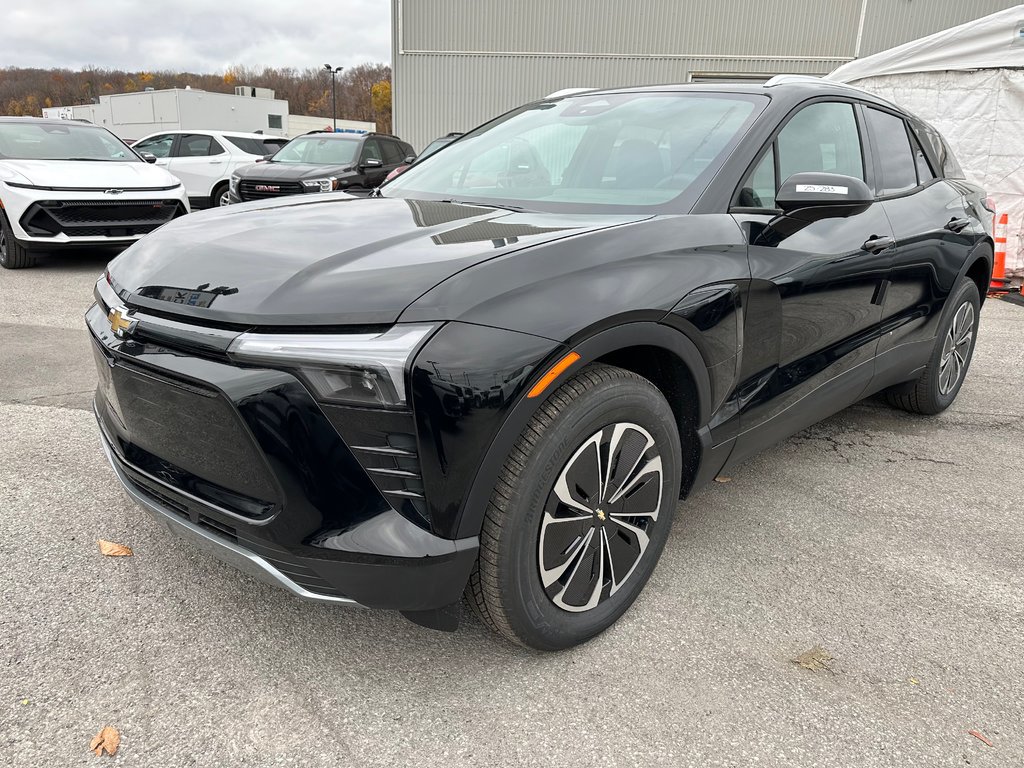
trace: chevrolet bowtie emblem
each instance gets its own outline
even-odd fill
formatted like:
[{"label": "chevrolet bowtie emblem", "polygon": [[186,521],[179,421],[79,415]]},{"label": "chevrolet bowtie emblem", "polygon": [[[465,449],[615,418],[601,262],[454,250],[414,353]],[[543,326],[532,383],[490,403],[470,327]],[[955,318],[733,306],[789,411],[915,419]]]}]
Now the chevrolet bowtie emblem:
[{"label": "chevrolet bowtie emblem", "polygon": [[122,337],[133,328],[138,321],[128,316],[128,309],[114,308],[106,315],[112,331],[117,337]]}]

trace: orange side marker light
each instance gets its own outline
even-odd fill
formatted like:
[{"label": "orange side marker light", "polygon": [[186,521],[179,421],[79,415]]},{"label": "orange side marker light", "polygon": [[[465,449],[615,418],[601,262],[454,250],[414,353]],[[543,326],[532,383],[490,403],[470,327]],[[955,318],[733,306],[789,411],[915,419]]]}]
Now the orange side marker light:
[{"label": "orange side marker light", "polygon": [[542,394],[559,376],[562,373],[574,364],[580,359],[580,355],[574,352],[570,352],[553,365],[547,372],[531,389],[526,396],[529,398],[535,398]]}]

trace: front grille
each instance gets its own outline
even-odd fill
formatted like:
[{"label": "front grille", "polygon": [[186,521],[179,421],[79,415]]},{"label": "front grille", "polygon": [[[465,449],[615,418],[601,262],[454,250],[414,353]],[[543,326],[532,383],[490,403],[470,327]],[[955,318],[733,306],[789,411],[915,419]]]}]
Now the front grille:
[{"label": "front grille", "polygon": [[111,366],[100,360],[100,388],[108,405],[127,430],[128,440],[119,440],[119,450],[132,465],[163,483],[242,517],[255,520],[265,519],[275,512],[278,493],[269,478],[269,471],[254,442],[235,411],[219,392],[180,382],[120,361]]},{"label": "front grille", "polygon": [[64,234],[70,237],[128,237],[146,234],[176,217],[186,214],[181,202],[173,200],[132,200],[128,201],[43,201],[35,203],[26,211],[21,220],[22,225],[29,234],[43,237]]},{"label": "front grille", "polygon": [[241,180],[239,184],[239,195],[242,201],[259,200],[303,193],[304,189],[300,182],[286,182]]}]

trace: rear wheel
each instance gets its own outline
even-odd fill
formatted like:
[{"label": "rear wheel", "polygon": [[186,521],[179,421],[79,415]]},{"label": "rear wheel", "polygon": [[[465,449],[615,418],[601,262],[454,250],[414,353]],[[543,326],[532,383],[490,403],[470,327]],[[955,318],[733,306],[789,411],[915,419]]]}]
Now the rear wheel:
[{"label": "rear wheel", "polygon": [[229,182],[223,182],[215,187],[211,196],[210,201],[212,207],[218,207],[230,205],[229,190]]},{"label": "rear wheel", "polygon": [[15,239],[5,214],[0,211],[0,267],[7,269],[20,269],[32,266],[34,260],[29,250]]},{"label": "rear wheel", "polygon": [[656,386],[632,372],[604,365],[590,365],[560,387],[545,402],[519,437],[503,468],[488,506],[482,531],[480,556],[467,589],[468,601],[487,626],[515,643],[542,650],[556,650],[582,643],[608,628],[630,607],[653,572],[668,535],[679,492],[682,453],[674,413]]},{"label": "rear wheel", "polygon": [[980,306],[980,295],[975,281],[965,277],[950,296],[947,305],[951,310],[940,328],[932,355],[924,371],[918,379],[910,384],[910,390],[905,386],[886,393],[886,400],[893,406],[915,413],[929,415],[940,413],[952,404],[961,388],[972,358],[977,336],[977,322]]}]

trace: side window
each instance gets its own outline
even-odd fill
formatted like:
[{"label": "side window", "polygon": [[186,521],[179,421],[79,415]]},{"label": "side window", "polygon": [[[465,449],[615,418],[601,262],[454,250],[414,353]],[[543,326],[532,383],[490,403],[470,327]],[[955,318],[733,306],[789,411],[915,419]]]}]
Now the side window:
[{"label": "side window", "polygon": [[780,185],[791,175],[802,172],[821,172],[841,174],[864,180],[864,166],[859,133],[853,107],[850,103],[828,102],[819,102],[806,107],[796,114],[783,128],[776,141],[778,155],[779,175],[778,181]]},{"label": "side window", "polygon": [[170,154],[174,139],[174,135],[169,134],[152,137],[139,142],[132,146],[137,152],[147,152],[159,158],[167,158]]},{"label": "side window", "polygon": [[867,107],[866,111],[867,121],[875,141],[881,175],[877,190],[880,195],[894,194],[914,188],[917,184],[917,167],[904,120],[897,116]]},{"label": "side window", "polygon": [[916,138],[912,138],[913,151],[917,170],[918,184],[924,184],[936,178],[937,178],[931,167],[926,155]]},{"label": "side window", "polygon": [[196,135],[183,135],[180,140],[177,149],[175,153],[175,157],[204,157],[210,154],[211,140],[210,136]]},{"label": "side window", "polygon": [[217,140],[211,137],[210,142],[209,155],[213,156],[223,154],[225,153],[225,149],[219,144]]},{"label": "side window", "polygon": [[775,148],[773,143],[755,167],[739,190],[735,204],[740,207],[774,209],[775,205],[775,197],[778,185],[775,175]]},{"label": "side window", "polygon": [[384,161],[386,165],[392,165],[401,164],[403,157],[400,146],[396,142],[388,140],[380,140],[384,155]]},{"label": "side window", "polygon": [[375,159],[380,160],[383,164],[383,159],[378,142],[372,139],[369,139],[364,143],[360,159],[360,162],[364,162],[369,159]]}]

